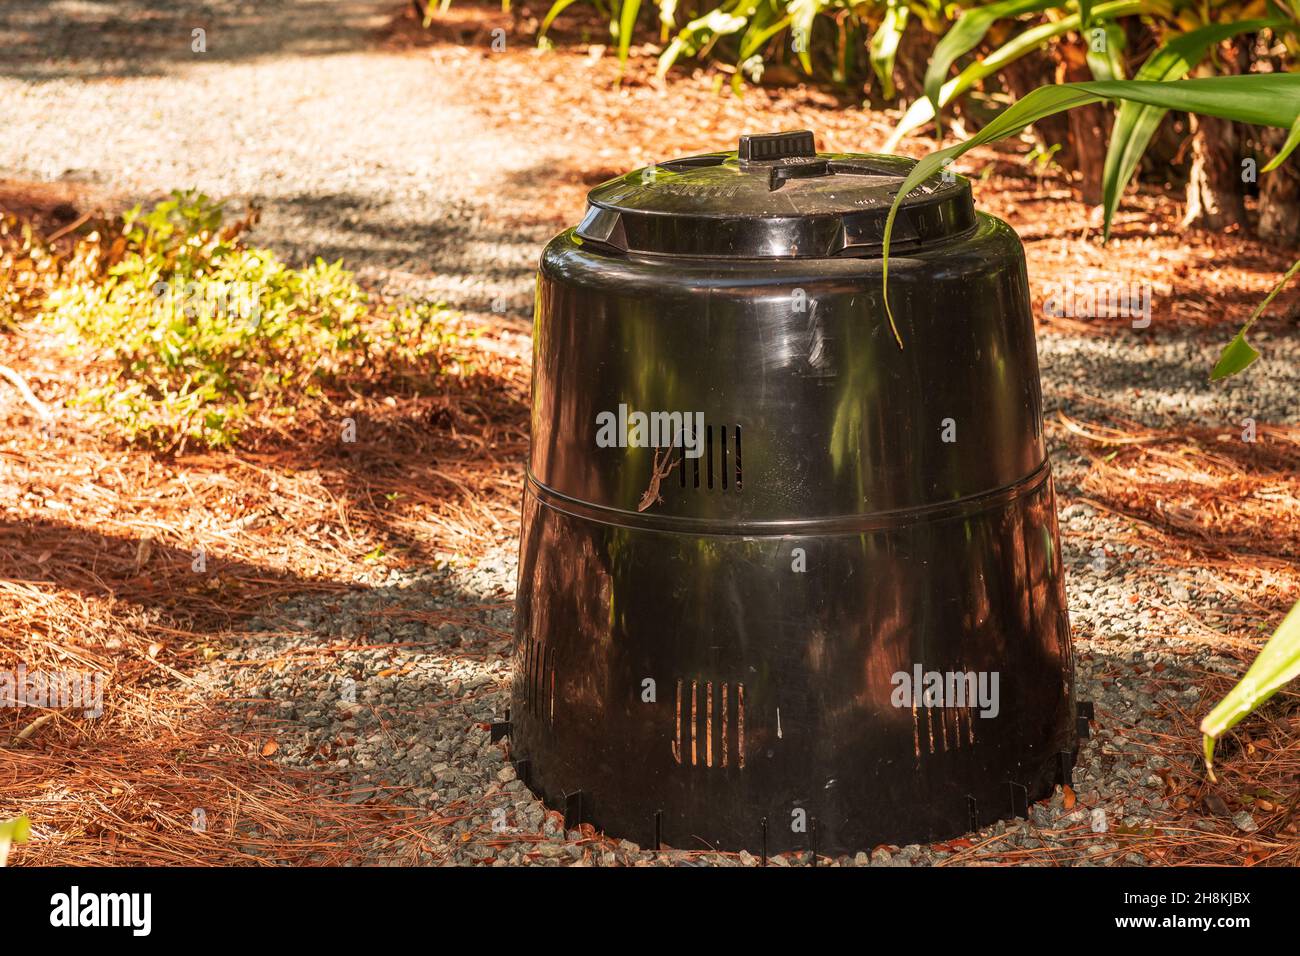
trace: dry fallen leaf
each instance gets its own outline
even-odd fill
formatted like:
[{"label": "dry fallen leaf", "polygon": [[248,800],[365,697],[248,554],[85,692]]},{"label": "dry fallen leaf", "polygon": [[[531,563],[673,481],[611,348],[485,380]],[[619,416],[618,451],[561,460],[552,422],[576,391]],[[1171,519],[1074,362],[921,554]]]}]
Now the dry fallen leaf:
[{"label": "dry fallen leaf", "polygon": [[147,564],[152,554],[153,546],[153,539],[147,536],[140,539],[137,548],[134,565],[137,573]]},{"label": "dry fallen leaf", "polygon": [[1210,793],[1205,796],[1203,801],[1204,805],[1212,814],[1222,817],[1230,817],[1232,814],[1224,800],[1216,794]]}]

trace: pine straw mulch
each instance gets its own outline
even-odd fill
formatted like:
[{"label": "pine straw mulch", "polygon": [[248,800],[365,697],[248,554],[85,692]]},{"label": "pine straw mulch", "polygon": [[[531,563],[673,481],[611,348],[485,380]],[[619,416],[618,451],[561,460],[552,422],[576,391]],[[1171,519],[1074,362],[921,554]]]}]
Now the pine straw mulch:
[{"label": "pine straw mulch", "polygon": [[[381,581],[392,567],[473,561],[482,551],[515,535],[526,438],[526,339],[506,329],[479,328],[473,369],[421,398],[359,387],[329,396],[287,429],[280,419],[254,420],[237,452],[193,452],[172,456],[125,446],[64,400],[76,395],[94,371],[50,342],[37,324],[0,331],[0,364],[16,371],[54,416],[46,422],[8,383],[0,386],[0,669],[102,674],[104,715],[88,719],[80,708],[0,707],[0,818],[29,813],[34,837],[10,858],[16,865],[326,864],[409,858],[425,844],[420,834],[447,822],[367,795],[364,800],[274,763],[272,734],[208,698],[193,676],[203,664],[240,640],[242,624],[283,594],[329,594]],[[46,236],[60,228],[54,192],[31,186],[23,198],[30,222]],[[356,442],[340,441],[343,419],[355,421]]]},{"label": "pine straw mulch", "polygon": [[[1136,525],[1132,542],[1160,552],[1167,564],[1210,572],[1240,606],[1249,609],[1249,621],[1237,621],[1234,630],[1260,626],[1293,603],[1300,589],[1300,427],[1258,424],[1250,442],[1233,430],[1183,427],[1155,429],[1126,422],[1125,427],[1077,422],[1062,413],[1057,418],[1074,443],[1089,452],[1090,470],[1082,484],[1083,501],[1126,517]],[[1208,631],[1231,645],[1229,634]]]},{"label": "pine straw mulch", "polygon": [[[1164,614],[1157,620],[1189,626],[1179,641],[1204,645],[1247,668],[1269,633],[1300,593],[1300,427],[1258,425],[1252,442],[1233,431],[1182,426],[1154,429],[1105,414],[1088,423],[1061,414],[1048,427],[1091,462],[1078,500],[1125,518],[1131,530],[1114,541],[1138,546],[1157,555],[1161,593],[1171,579],[1215,587],[1233,609],[1188,611],[1185,601],[1166,594],[1144,595],[1142,609]],[[1114,857],[1136,852],[1154,863],[1300,865],[1300,691],[1289,686],[1220,741],[1216,752],[1217,784],[1205,777],[1198,726],[1206,710],[1230,690],[1236,679],[1211,670],[1198,672],[1196,706],[1166,705],[1176,732],[1158,735],[1139,727],[1121,729],[1125,737],[1168,761],[1160,775],[1171,810],[1157,814],[1157,827],[1111,830],[1121,845]],[[1164,666],[1156,664],[1156,678],[1142,668],[1116,672],[1111,679],[1145,678],[1147,693],[1185,689],[1182,684],[1157,676]],[[1240,832],[1230,818],[1240,810],[1250,811],[1258,831]],[[1147,635],[1154,638],[1165,636],[1156,625]]]}]

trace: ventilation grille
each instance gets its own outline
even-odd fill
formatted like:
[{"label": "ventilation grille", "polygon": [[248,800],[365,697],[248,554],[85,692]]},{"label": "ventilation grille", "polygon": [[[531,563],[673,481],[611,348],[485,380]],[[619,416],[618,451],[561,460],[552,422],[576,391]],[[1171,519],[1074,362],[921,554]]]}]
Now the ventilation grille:
[{"label": "ventilation grille", "polygon": [[675,457],[675,469],[678,473],[676,484],[680,489],[732,492],[739,493],[743,486],[743,450],[741,425],[705,426],[702,456],[695,458],[687,457],[685,447],[677,447]]},{"label": "ventilation grille", "polygon": [[973,707],[946,708],[942,707],[930,707],[914,704],[912,708],[914,752],[918,761],[926,754],[944,753],[962,748],[964,739],[966,745],[975,745],[975,712]]},{"label": "ventilation grille", "polygon": [[531,714],[539,718],[548,726],[554,726],[555,710],[555,651],[536,639],[529,639],[525,645],[524,666],[523,673],[526,684],[526,704]]},{"label": "ventilation grille", "polygon": [[676,764],[709,768],[735,766],[743,769],[745,765],[745,689],[743,684],[679,679],[676,684],[675,728],[671,748]]}]

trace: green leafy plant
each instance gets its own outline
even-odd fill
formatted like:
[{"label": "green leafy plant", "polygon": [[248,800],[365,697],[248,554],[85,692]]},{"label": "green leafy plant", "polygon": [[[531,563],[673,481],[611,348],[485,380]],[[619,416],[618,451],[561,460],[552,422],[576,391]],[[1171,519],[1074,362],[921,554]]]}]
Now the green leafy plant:
[{"label": "green leafy plant", "polygon": [[[1049,54],[1048,64],[1076,72],[1084,63],[1093,80],[1104,82],[1124,80],[1129,74],[1128,38],[1137,37],[1136,48],[1152,47],[1144,61],[1135,65],[1135,80],[1166,82],[1197,74],[1279,71],[1295,53],[1300,22],[1300,5],[1294,0],[1242,0],[1203,5],[1184,0],[1111,0],[1094,4],[1081,1],[1002,0],[968,6],[937,44],[924,79],[924,96],[911,103],[884,146],[892,152],[904,136],[933,121],[937,138],[942,136],[941,113],[977,87],[989,94],[1013,84],[1007,69],[1025,57],[1043,50]],[[1085,199],[1104,205],[1103,233],[1107,240],[1121,198],[1168,110],[1149,104],[1126,101],[1119,104],[1105,158],[1075,141],[1065,164],[1080,174]],[[1231,161],[1235,140],[1194,129],[1194,163],[1188,183],[1189,216],[1216,227],[1220,208],[1236,206],[1220,173],[1209,174]],[[1000,35],[990,46],[948,77],[967,54],[984,48],[989,37]],[[1253,38],[1232,53],[1221,46],[1240,37]],[[1280,212],[1283,219],[1295,211]]]},{"label": "green leafy plant", "polygon": [[268,250],[246,246],[240,237],[249,220],[223,227],[223,206],[195,192],[178,192],[146,211],[138,207],[125,214],[118,235],[86,237],[65,273],[46,298],[41,317],[66,335],[75,348],[92,350],[110,360],[112,371],[78,398],[116,423],[129,439],[166,447],[192,442],[212,446],[230,445],[251,407],[269,408],[316,398],[324,385],[359,370],[380,353],[389,361],[433,360],[448,343],[443,309],[428,302],[389,307],[373,301],[341,263],[316,260],[304,269],[289,267]]},{"label": "green leafy plant", "polygon": [[[942,109],[976,86],[980,82],[1055,39],[1080,29],[1082,24],[1082,12],[1066,12],[1063,4],[1042,2],[1038,0],[1004,0],[1004,2],[971,9],[962,16],[937,45],[925,78],[925,97],[914,102],[905,113],[885,145],[885,151],[892,151],[904,136],[938,117]],[[945,82],[950,67],[964,54],[979,45],[997,20],[1058,8],[1061,15],[1017,33],[992,52],[961,70],[956,77]],[[1140,13],[1147,0],[1112,0],[1091,9],[1090,16],[1094,22]]]},{"label": "green leafy plant", "polygon": [[[1109,238],[1114,215],[1120,200],[1159,124],[1168,111],[1155,105],[1124,100],[1119,107],[1106,156],[1103,175],[1104,211],[1104,237]],[[1295,25],[1281,18],[1272,18],[1212,24],[1171,39],[1152,52],[1134,76],[1134,80],[1163,82],[1183,79],[1206,55],[1213,46],[1228,38],[1265,29],[1281,30]]]},{"label": "green leafy plant", "polygon": [[896,94],[893,75],[898,49],[910,17],[910,7],[898,0],[891,0],[887,4],[879,26],[871,36],[868,45],[871,65],[880,85],[881,95],[887,100],[893,100]]},{"label": "green leafy plant", "polygon": [[[1228,77],[1214,77],[1167,82],[1140,80],[1070,83],[1036,89],[999,114],[993,121],[963,143],[932,152],[919,160],[898,191],[887,218],[883,243],[884,298],[889,325],[900,348],[904,346],[888,301],[888,252],[894,221],[903,196],[968,150],[1018,134],[1027,126],[1050,115],[1103,100],[1132,102],[1160,109],[1202,114],[1258,125],[1290,130],[1284,146],[1263,169],[1272,170],[1290,155],[1300,141],[1300,74],[1256,74]],[[1244,345],[1245,327],[1239,335]]]},{"label": "green leafy plant", "polygon": [[[656,0],[661,41],[667,44],[660,56],[657,71],[660,78],[685,58],[729,60],[735,64],[734,83],[738,86],[743,75],[760,76],[767,58],[790,50],[805,74],[812,75],[818,62],[831,65],[827,72],[841,81],[869,70],[874,75],[882,98],[889,101],[897,95],[894,72],[901,41],[909,24],[919,21],[928,29],[939,30],[944,22],[941,0],[726,0],[703,9],[678,27],[678,0]],[[609,32],[614,39],[621,66],[626,63],[638,18],[653,5],[636,0],[616,0],[607,7],[598,0],[592,2],[609,16]],[[540,24],[539,44],[547,45],[547,31],[576,0],[554,0]],[[824,20],[837,38],[814,55],[814,32],[817,23]]]}]

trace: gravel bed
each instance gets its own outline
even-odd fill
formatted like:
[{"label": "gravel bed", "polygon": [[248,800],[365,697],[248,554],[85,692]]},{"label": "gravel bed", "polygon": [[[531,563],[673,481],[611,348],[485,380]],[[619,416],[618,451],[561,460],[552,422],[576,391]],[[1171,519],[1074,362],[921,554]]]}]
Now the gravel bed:
[{"label": "gravel bed", "polygon": [[[516,778],[502,743],[491,743],[488,726],[508,708],[510,596],[516,568],[514,552],[505,548],[469,569],[445,568],[420,574],[390,573],[386,579],[337,599],[291,598],[254,624],[240,645],[208,671],[213,693],[236,699],[276,727],[277,759],[291,766],[314,768],[358,801],[381,797],[426,810],[443,824],[429,828],[430,847],[413,857],[427,864],[652,865],[758,865],[750,854],[716,854],[681,848],[654,854],[625,841],[584,839],[578,832],[564,833],[560,815],[549,811]],[[1132,834],[1152,825],[1167,806],[1160,772],[1167,764],[1149,735],[1174,730],[1167,713],[1202,705],[1190,675],[1199,668],[1231,669],[1198,645],[1143,637],[1161,613],[1145,603],[1135,614],[1131,596],[1152,597],[1151,554],[1106,544],[1120,528],[1085,504],[1063,508],[1064,553],[1076,642],[1078,693],[1096,706],[1095,732],[1082,746],[1074,777],[1075,804],[1067,810],[1063,792],[1030,807],[1029,818],[999,822],[954,844],[882,847],[822,864],[910,866],[941,863],[972,844],[1015,860],[1026,851],[1042,851],[1022,862],[1085,865],[1146,862],[1123,852],[1115,830]],[[1212,582],[1168,582],[1169,599],[1193,607],[1222,601]],[[280,657],[294,653],[302,666],[277,670],[237,665]],[[807,855],[789,854],[769,860],[772,865],[808,865]],[[1232,825],[1248,833],[1254,822],[1243,818]]]},{"label": "gravel bed", "polygon": [[1235,329],[1161,328],[1155,319],[1151,329],[1142,331],[1121,329],[1110,335],[1089,336],[1063,335],[1050,331],[1040,332],[1038,345],[1046,411],[1050,417],[1056,407],[1085,419],[1096,419],[1100,414],[1097,400],[1109,403],[1112,413],[1151,427],[1175,426],[1180,423],[1216,428],[1238,436],[1248,416],[1259,423],[1293,424],[1300,420],[1300,337],[1259,331],[1249,337],[1262,356],[1246,374],[1212,384],[1208,375]]},{"label": "gravel bed", "polygon": [[[427,864],[558,865],[758,865],[754,856],[692,852],[686,847],[654,854],[626,841],[583,839],[579,832],[564,833],[560,814],[549,812],[516,778],[503,743],[491,743],[488,726],[504,716],[509,703],[511,595],[516,567],[514,552],[505,548],[469,569],[443,569],[415,575],[393,572],[382,582],[326,603],[314,596],[289,599],[252,626],[253,633],[228,655],[230,663],[273,659],[292,651],[304,664],[276,671],[216,663],[208,674],[215,692],[240,701],[278,727],[276,758],[292,766],[316,768],[359,801],[379,796],[426,811],[446,824],[429,829],[432,847],[416,857]],[[1223,600],[1211,581],[1167,581],[1148,552],[1108,544],[1120,529],[1111,518],[1081,503],[1062,509],[1063,549],[1076,642],[1078,694],[1095,705],[1094,734],[1082,745],[1073,780],[1076,802],[1067,810],[1063,792],[1030,807],[1029,818],[999,822],[952,844],[882,847],[822,864],[909,866],[941,863],[973,845],[1015,861],[1057,865],[1137,864],[1146,861],[1123,851],[1115,830],[1131,835],[1153,824],[1167,806],[1160,772],[1167,764],[1149,735],[1173,731],[1170,711],[1195,709],[1203,704],[1191,678],[1195,669],[1233,669],[1197,644],[1143,636],[1163,613],[1145,600],[1159,597],[1207,612]],[[770,859],[770,865],[808,865],[807,855],[790,854]],[[1231,824],[1248,833],[1254,822],[1244,818]],[[344,643],[363,643],[364,649],[344,649]]]}]

